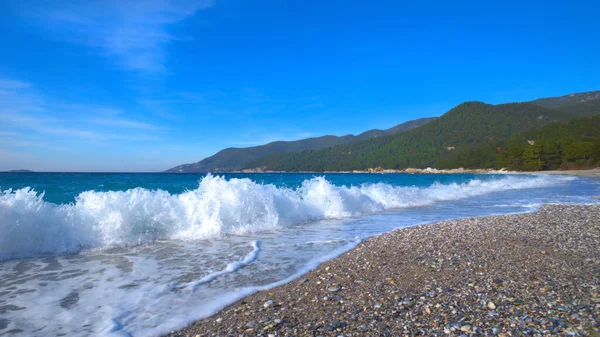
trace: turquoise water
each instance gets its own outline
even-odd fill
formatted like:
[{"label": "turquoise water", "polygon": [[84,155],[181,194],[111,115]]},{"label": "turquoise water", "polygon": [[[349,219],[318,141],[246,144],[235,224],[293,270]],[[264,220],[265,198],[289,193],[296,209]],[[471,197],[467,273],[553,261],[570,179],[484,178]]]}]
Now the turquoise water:
[{"label": "turquoise water", "polygon": [[231,174],[219,176],[192,174],[142,174],[0,173],[0,307],[7,308],[0,321],[0,334],[11,332],[18,336],[43,335],[154,336],[185,326],[252,292],[289,281],[324,261],[351,249],[364,238],[408,226],[440,220],[485,215],[532,211],[544,203],[594,203],[592,196],[600,195],[600,183],[594,179],[552,176],[518,175],[292,174]]},{"label": "turquoise water", "polygon": [[[115,191],[123,191],[139,187],[152,190],[160,189],[173,194],[177,194],[198,188],[198,182],[206,175],[194,173],[187,174],[103,173],[0,173],[0,190],[30,188],[45,192],[44,200],[56,204],[74,202],[76,196],[82,192],[92,190],[100,192]],[[345,186],[359,185],[371,182],[380,182],[396,186],[428,186],[434,182],[445,183],[465,183],[477,176],[472,174],[448,175],[373,174],[300,174],[293,173],[261,174],[250,174],[236,173],[220,175],[227,179],[236,178],[240,179],[247,178],[262,184],[273,184],[278,187],[296,188],[300,187],[303,181],[317,177],[324,177],[333,184],[338,186],[347,185]],[[486,175],[479,178],[491,181],[505,176],[503,175]]]}]

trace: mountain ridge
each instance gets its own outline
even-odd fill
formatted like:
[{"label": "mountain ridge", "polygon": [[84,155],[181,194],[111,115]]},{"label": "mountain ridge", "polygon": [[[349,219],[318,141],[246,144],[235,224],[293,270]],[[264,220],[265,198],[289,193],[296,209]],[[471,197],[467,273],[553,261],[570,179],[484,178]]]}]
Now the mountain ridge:
[{"label": "mountain ridge", "polygon": [[[329,135],[293,141],[277,141],[258,146],[243,148],[226,148],[196,163],[179,165],[165,172],[228,172],[249,169],[285,171],[296,171],[301,170],[312,171],[362,169],[384,165],[388,168],[437,166],[449,163],[449,159],[466,149],[471,150],[478,146],[497,142],[523,132],[537,129],[545,125],[577,118],[594,116],[600,113],[600,90],[543,98],[527,102],[504,103],[493,105],[477,101],[469,101],[461,103],[439,117],[425,118],[409,121],[386,130],[372,129],[357,135],[333,136]],[[412,152],[409,148],[413,142],[420,153],[406,156]],[[355,157],[359,155],[364,156],[350,165],[349,156]],[[336,165],[325,165],[326,161],[334,162]],[[402,156],[407,160],[398,160]],[[417,137],[410,140],[406,137]],[[279,164],[286,161],[286,165]]]},{"label": "mountain ridge", "polygon": [[[460,163],[449,161],[455,154],[470,151],[480,146],[486,146],[527,131],[538,129],[546,125],[577,118],[600,114],[600,100],[595,99],[596,91],[584,94],[594,98],[581,100],[576,94],[566,96],[578,98],[560,106],[560,110],[553,105],[550,109],[539,105],[539,101],[510,103],[493,105],[475,101],[461,103],[437,119],[420,127],[400,134],[344,144],[320,150],[291,153],[274,153],[250,163],[245,169],[255,169],[281,171],[337,171],[360,170],[378,167],[386,169],[424,168],[428,167],[447,168],[442,165],[452,162],[455,166],[460,167]],[[552,103],[560,98],[550,98],[546,103]]]},{"label": "mountain ridge", "polygon": [[533,104],[547,108],[558,110],[572,114],[577,117],[589,117],[594,116],[599,109],[600,105],[600,91],[588,91],[590,92],[576,93],[555,97],[543,98],[532,101]]},{"label": "mountain ridge", "polygon": [[421,126],[437,118],[438,117],[428,117],[404,122],[386,130],[374,129],[368,130],[357,135],[350,135],[339,136],[327,135],[318,137],[314,137],[293,141],[276,141],[257,146],[242,148],[226,148],[209,157],[195,163],[179,165],[164,172],[173,173],[185,173],[228,172],[242,169],[245,166],[250,162],[261,158],[271,153],[282,152],[294,152],[306,150],[314,150],[356,141],[361,141],[374,138],[396,134]]}]

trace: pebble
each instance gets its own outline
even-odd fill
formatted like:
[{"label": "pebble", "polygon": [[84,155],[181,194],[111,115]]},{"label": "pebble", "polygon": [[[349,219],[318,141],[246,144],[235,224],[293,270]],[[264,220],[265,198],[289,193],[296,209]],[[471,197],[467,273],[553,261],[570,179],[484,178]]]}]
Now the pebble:
[{"label": "pebble", "polygon": [[238,336],[242,335],[281,336],[393,336],[411,335],[484,336],[512,337],[519,336],[600,336],[600,272],[600,205],[552,205],[540,207],[539,212],[513,215],[455,220],[407,228],[368,239],[342,256],[326,263],[327,271],[323,266],[307,274],[303,279],[247,297],[218,314],[222,324],[213,324],[208,320],[200,321],[179,332],[173,332],[169,336]]}]

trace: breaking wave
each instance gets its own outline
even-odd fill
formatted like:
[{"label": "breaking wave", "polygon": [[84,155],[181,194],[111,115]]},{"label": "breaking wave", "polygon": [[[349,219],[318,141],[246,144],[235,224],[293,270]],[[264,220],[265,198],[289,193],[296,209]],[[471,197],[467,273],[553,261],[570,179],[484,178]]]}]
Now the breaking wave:
[{"label": "breaking wave", "polygon": [[555,185],[568,178],[544,176],[507,176],[491,180],[474,179],[462,184],[445,184],[435,183],[426,187],[413,187],[395,186],[383,183],[370,183],[350,187],[334,185],[322,177],[305,180],[298,189],[284,188],[269,184],[260,184],[247,179],[226,179],[219,176],[208,175],[202,179],[196,189],[179,194],[171,194],[165,191],[137,188],[124,191],[86,191],[77,196],[74,203],[58,205],[44,201],[44,194],[29,188],[0,191],[0,260],[51,253],[67,253],[97,247],[139,244],[159,239],[179,239],[184,240],[205,239],[222,235],[238,235],[275,230],[282,227],[323,219],[335,219],[410,207],[426,206],[437,202],[454,200],[506,190],[537,188]]}]

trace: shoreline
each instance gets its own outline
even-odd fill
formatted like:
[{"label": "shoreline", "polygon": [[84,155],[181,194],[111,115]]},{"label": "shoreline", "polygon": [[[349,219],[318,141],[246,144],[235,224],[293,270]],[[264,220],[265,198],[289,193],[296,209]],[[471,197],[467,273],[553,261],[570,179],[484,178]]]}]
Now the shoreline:
[{"label": "shoreline", "polygon": [[462,168],[454,169],[442,169],[428,168],[424,169],[408,168],[401,170],[388,169],[372,170],[335,171],[326,171],[322,172],[312,171],[300,171],[296,172],[284,171],[273,171],[256,169],[228,172],[231,173],[262,173],[266,174],[273,173],[288,173],[293,174],[297,173],[330,174],[403,174],[401,173],[410,174],[536,174],[559,175],[584,176],[593,177],[600,176],[600,168],[581,170],[560,170],[538,171],[510,171],[502,169],[498,170],[492,169],[466,169]]},{"label": "shoreline", "polygon": [[341,256],[323,263],[319,267],[295,280],[277,287],[255,293],[226,307],[215,315],[199,321],[168,336],[292,336],[435,335],[481,335],[514,336],[520,333],[536,335],[557,334],[579,336],[599,336],[600,322],[600,205],[545,205],[536,212],[446,221],[400,229],[368,239]]},{"label": "shoreline", "polygon": [[597,169],[581,170],[563,170],[547,171],[543,171],[535,172],[540,174],[557,175],[563,175],[580,176],[595,177],[599,177],[600,175],[600,168],[595,168]]},{"label": "shoreline", "polygon": [[[580,170],[561,170],[539,171],[510,171],[502,169],[498,170],[492,169],[466,169],[462,168],[454,169],[440,169],[428,168],[424,169],[409,168],[405,169],[399,170],[392,169],[370,170],[336,171],[274,171],[258,169],[250,169],[226,172],[186,172],[182,174],[189,173],[205,174],[209,173],[216,174],[224,174],[231,173],[235,174],[246,173],[261,173],[268,174],[272,173],[295,174],[299,173],[309,174],[372,174],[376,173],[381,174],[400,174],[404,173],[409,174],[540,174],[559,175],[588,176],[593,177],[600,176],[600,168]],[[19,173],[36,173],[40,174],[53,173],[82,173],[105,174],[145,174],[160,173],[181,174],[172,172],[62,172],[56,171],[46,172],[24,171],[0,171],[0,173],[6,173],[10,174]]]}]

